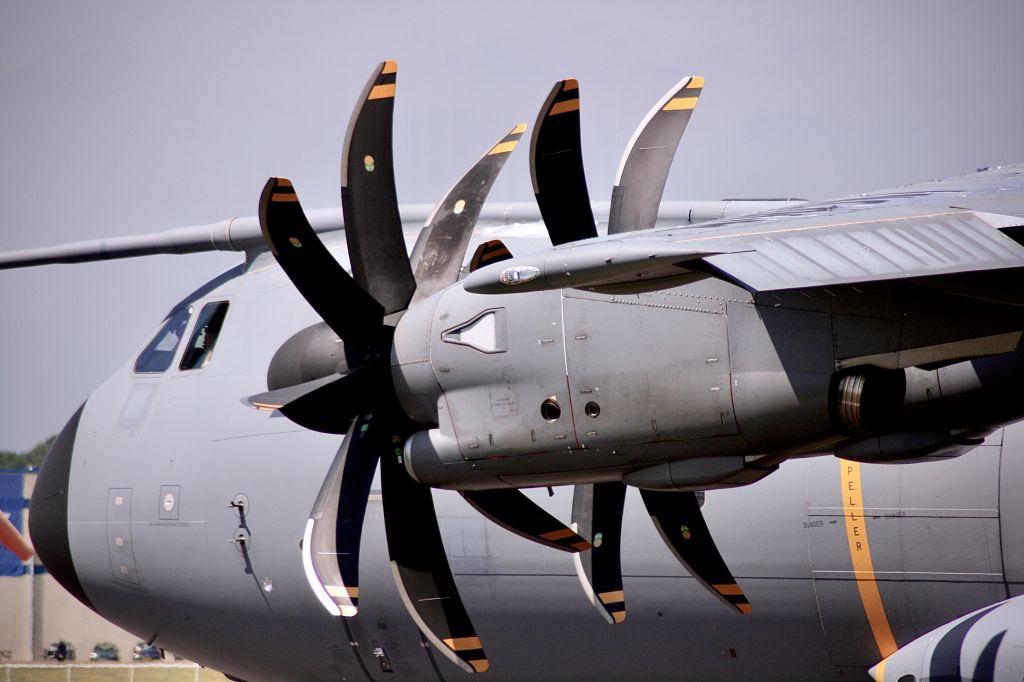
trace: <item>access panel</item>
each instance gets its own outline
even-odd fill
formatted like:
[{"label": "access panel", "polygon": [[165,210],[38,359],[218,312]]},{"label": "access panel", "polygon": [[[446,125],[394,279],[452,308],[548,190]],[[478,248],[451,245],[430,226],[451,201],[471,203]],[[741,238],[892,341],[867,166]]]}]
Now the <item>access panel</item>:
[{"label": "access panel", "polygon": [[685,441],[737,433],[731,398],[729,353],[726,316],[700,307],[697,301],[690,301],[690,310],[666,293],[624,296],[590,294],[573,290],[565,293],[564,305],[566,354],[573,416],[579,441],[586,447],[668,441]]},{"label": "access panel", "polygon": [[504,296],[445,296],[438,305],[431,359],[436,378],[444,393],[441,399],[441,420],[450,417],[462,455],[467,460],[545,452],[577,447],[568,401],[560,292],[539,292]]}]

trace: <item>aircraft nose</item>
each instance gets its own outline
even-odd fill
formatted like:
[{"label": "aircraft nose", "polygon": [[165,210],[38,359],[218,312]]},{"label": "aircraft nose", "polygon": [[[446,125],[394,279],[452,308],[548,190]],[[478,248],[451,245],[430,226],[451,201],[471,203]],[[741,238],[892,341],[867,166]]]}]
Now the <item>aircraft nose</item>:
[{"label": "aircraft nose", "polygon": [[72,558],[68,532],[68,491],[74,445],[80,419],[84,408],[84,403],[65,425],[52,445],[44,460],[36,481],[31,500],[29,523],[30,536],[38,556],[51,574],[61,585],[87,606],[93,608],[85,594],[77,575]]}]

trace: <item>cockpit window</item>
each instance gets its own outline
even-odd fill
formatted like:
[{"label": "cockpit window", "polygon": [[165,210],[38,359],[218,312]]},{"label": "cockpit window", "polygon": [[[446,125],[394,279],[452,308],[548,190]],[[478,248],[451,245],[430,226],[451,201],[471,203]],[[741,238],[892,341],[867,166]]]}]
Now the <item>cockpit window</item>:
[{"label": "cockpit window", "polygon": [[185,349],[179,368],[183,370],[192,370],[205,368],[209,363],[229,305],[227,301],[221,301],[207,304],[203,307],[199,315],[193,332],[188,344]]},{"label": "cockpit window", "polygon": [[193,309],[190,305],[179,307],[172,311],[158,332],[138,357],[134,369],[136,373],[160,373],[166,371],[172,363],[175,353],[182,338]]}]

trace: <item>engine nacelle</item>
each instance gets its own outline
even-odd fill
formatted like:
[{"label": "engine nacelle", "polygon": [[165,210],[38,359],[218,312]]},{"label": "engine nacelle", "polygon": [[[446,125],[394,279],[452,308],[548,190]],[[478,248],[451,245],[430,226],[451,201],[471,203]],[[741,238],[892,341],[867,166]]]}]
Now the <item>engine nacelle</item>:
[{"label": "engine nacelle", "polygon": [[887,431],[897,421],[905,400],[907,382],[904,370],[887,370],[866,365],[853,372],[837,376],[834,381],[834,388],[831,402],[835,419],[843,430],[853,434],[869,434]]},{"label": "engine nacelle", "polygon": [[887,369],[869,366],[859,367],[834,377],[830,403],[836,427],[854,439],[838,447],[834,452],[839,457],[864,462],[904,463],[945,459],[962,455],[983,442],[986,435],[1003,422],[1015,420],[1022,407],[1017,386],[1022,353],[1018,351],[998,356],[958,362],[934,369],[911,368]]},{"label": "engine nacelle", "polygon": [[[744,362],[735,377],[746,398],[743,403],[750,432],[759,434],[755,444],[741,432],[734,404],[734,370],[730,353],[732,315],[726,315],[731,296],[741,295],[730,285],[709,279],[706,293],[687,288],[632,295],[610,295],[573,290],[518,293],[514,296],[472,294],[455,286],[409,309],[395,333],[392,372],[397,393],[404,411],[427,429],[410,437],[405,446],[405,463],[411,475],[423,483],[439,487],[466,488],[622,479],[623,475],[670,462],[707,458],[756,456],[779,430],[780,418],[798,439],[830,428],[826,403],[832,358],[823,356],[813,380],[821,395],[811,403],[799,396],[787,402],[774,394],[793,395],[785,369],[780,362],[769,383],[764,372],[744,372]],[[652,488],[693,486],[677,466],[662,483],[650,482]],[[745,465],[725,476],[747,477]],[[771,340],[762,335],[755,338],[759,350]],[[661,475],[653,469],[641,478],[652,481]],[[828,336],[813,342],[829,348]],[[742,328],[746,339],[754,338],[750,328]],[[767,407],[772,412],[762,420],[758,415]],[[746,316],[753,326],[758,316]]]},{"label": "engine nacelle", "polygon": [[717,457],[749,462],[768,455],[769,461],[832,451],[859,461],[922,461],[959,455],[974,446],[983,430],[1021,417],[1024,405],[1015,386],[1024,371],[1024,351],[923,369],[842,364],[841,352],[894,362],[898,348],[870,336],[878,319],[756,304],[746,291],[711,277],[673,289],[626,295],[574,290],[524,292],[513,295],[472,294],[455,285],[412,307],[400,321],[395,333],[392,372],[397,395],[406,414],[426,429],[406,443],[405,462],[411,474],[426,485],[450,488],[541,485],[632,478],[642,487],[684,489],[738,484],[752,476],[749,465],[708,478],[692,460],[706,460],[713,469],[730,466]]},{"label": "engine nacelle", "polygon": [[947,431],[929,431],[925,432],[902,432],[861,440],[843,445],[835,450],[835,455],[840,458],[866,463],[900,464],[942,460],[961,456],[984,442],[985,434],[971,433],[952,434]]},{"label": "engine nacelle", "polygon": [[757,458],[738,456],[693,458],[657,465],[626,474],[623,478],[624,483],[640,488],[652,490],[671,490],[698,491],[742,486],[758,481],[778,469],[778,464],[764,465],[757,465]]}]

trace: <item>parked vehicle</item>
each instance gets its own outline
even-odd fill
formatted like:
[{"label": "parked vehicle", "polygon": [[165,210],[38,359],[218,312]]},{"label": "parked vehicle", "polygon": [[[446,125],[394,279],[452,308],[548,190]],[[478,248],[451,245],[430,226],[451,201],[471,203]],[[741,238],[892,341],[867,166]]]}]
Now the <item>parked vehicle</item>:
[{"label": "parked vehicle", "polygon": [[71,660],[75,660],[75,649],[73,645],[63,640],[59,640],[50,644],[44,653],[45,660],[60,661]]},{"label": "parked vehicle", "polygon": [[161,660],[165,657],[163,650],[156,646],[145,642],[139,642],[134,648],[132,654],[132,659],[136,661],[150,661]]},{"label": "parked vehicle", "polygon": [[116,644],[106,641],[95,645],[90,653],[90,661],[119,661],[119,650]]}]

